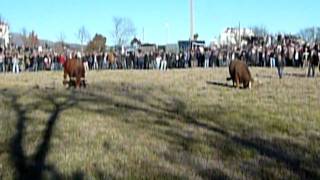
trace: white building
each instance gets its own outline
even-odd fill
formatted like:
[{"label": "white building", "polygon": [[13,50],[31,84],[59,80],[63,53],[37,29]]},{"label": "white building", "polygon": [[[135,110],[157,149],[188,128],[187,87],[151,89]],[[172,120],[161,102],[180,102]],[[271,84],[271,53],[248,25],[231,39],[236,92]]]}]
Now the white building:
[{"label": "white building", "polygon": [[0,22],[0,46],[4,47],[8,47],[9,43],[9,25],[3,22]]},{"label": "white building", "polygon": [[227,29],[223,31],[220,35],[219,42],[220,45],[234,45],[238,43],[241,37],[250,37],[254,36],[254,32],[250,29],[246,28],[240,28],[242,29],[236,28],[227,28]]}]

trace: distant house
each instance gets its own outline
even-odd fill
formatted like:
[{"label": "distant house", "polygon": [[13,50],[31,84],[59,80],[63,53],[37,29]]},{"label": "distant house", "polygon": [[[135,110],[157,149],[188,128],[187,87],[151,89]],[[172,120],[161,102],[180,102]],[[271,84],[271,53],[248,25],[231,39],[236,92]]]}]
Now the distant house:
[{"label": "distant house", "polygon": [[156,44],[151,44],[147,43],[145,44],[141,44],[140,48],[143,54],[144,53],[150,53],[148,54],[153,53],[157,51],[157,47]]},{"label": "distant house", "polygon": [[252,37],[254,36],[254,32],[250,29],[246,28],[240,28],[242,29],[236,28],[227,28],[220,34],[220,38],[219,43],[221,45],[235,45],[240,42],[240,38],[245,37]]},{"label": "distant house", "polygon": [[178,46],[180,51],[189,51],[190,49],[194,49],[199,46],[202,47],[206,46],[205,45],[205,41],[198,40],[194,40],[192,41],[178,41]]},{"label": "distant house", "polygon": [[131,42],[129,47],[125,48],[127,49],[127,52],[136,52],[140,49],[143,54],[153,53],[157,51],[157,46],[156,44],[148,43],[142,43],[139,39],[135,37]]},{"label": "distant house", "polygon": [[166,45],[165,46],[166,52],[169,53],[179,53],[179,48],[178,44],[168,44]]},{"label": "distant house", "polygon": [[9,26],[8,24],[4,22],[0,22],[0,46],[3,47],[8,47],[10,39]]},{"label": "distant house", "polygon": [[158,52],[163,53],[161,52],[170,53],[177,53],[179,52],[179,48],[178,44],[168,44],[166,45],[159,45],[157,48]]}]

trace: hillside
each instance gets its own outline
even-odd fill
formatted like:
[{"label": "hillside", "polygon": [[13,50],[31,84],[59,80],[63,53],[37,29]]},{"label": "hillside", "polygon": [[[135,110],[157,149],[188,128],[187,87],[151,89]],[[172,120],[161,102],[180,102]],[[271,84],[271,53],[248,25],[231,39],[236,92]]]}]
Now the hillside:
[{"label": "hillside", "polygon": [[[23,46],[23,42],[24,43],[22,38],[20,34],[18,33],[11,33],[11,43],[12,43],[18,46]],[[40,39],[39,41],[39,45],[45,47],[45,45],[48,45],[50,47],[54,47],[57,42],[52,41],[43,39]],[[70,43],[66,43],[67,46],[72,49],[81,49],[81,45],[80,44]]]}]

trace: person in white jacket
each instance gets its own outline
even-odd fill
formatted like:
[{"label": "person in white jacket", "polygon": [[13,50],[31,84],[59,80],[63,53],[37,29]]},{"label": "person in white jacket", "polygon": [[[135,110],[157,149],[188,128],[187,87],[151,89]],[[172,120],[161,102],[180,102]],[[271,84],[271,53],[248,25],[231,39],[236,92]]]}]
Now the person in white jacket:
[{"label": "person in white jacket", "polygon": [[160,70],[158,69],[160,69],[160,64],[162,59],[160,53],[158,53],[156,59],[156,69]]},{"label": "person in white jacket", "polygon": [[161,67],[159,68],[163,71],[167,70],[167,62],[166,55],[164,52],[163,57],[161,63]]},{"label": "person in white jacket", "polygon": [[15,54],[14,55],[12,60],[13,68],[13,73],[15,73],[19,74],[19,61],[17,53]]}]

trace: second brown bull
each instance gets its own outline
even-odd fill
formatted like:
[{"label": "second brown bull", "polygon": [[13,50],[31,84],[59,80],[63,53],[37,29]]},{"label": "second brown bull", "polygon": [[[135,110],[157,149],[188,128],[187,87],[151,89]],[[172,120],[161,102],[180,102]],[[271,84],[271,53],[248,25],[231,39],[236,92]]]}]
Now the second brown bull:
[{"label": "second brown bull", "polygon": [[246,63],[242,61],[238,60],[234,60],[236,61],[232,61],[229,66],[229,72],[231,77],[226,79],[229,81],[233,80],[233,86],[237,85],[235,86],[238,88],[240,88],[240,84],[243,84],[243,88],[247,88],[251,89],[252,84],[254,81],[252,77],[249,69]]}]

